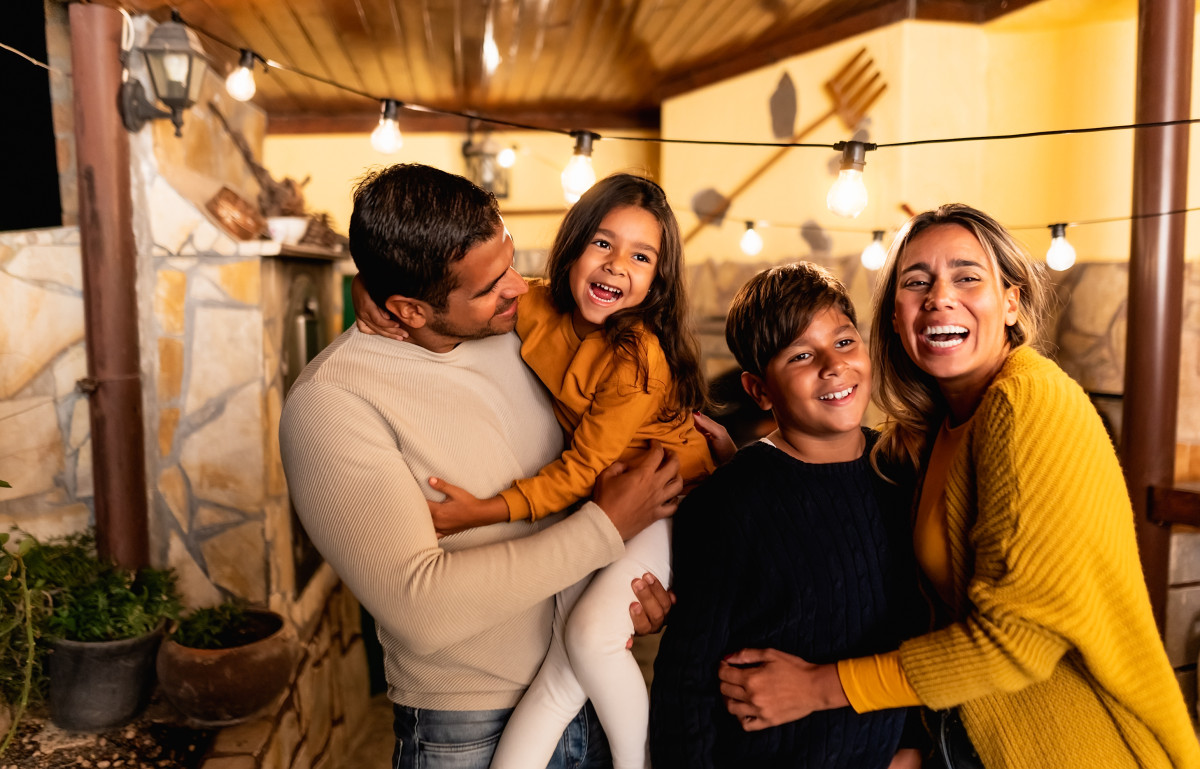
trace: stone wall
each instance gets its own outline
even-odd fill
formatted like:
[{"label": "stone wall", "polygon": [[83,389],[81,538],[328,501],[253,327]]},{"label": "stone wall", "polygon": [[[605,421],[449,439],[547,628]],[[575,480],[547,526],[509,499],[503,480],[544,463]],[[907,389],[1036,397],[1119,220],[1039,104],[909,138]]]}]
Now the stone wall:
[{"label": "stone wall", "polygon": [[75,227],[51,229],[0,233],[0,365],[0,478],[12,484],[10,489],[0,488],[0,532],[15,524],[35,536],[42,538],[83,530],[92,516],[92,464],[88,400],[74,385],[87,374],[84,328],[79,232]]},{"label": "stone wall", "polygon": [[328,598],[308,633],[308,639],[291,688],[258,718],[219,731],[201,769],[333,769],[342,765],[341,759],[349,754],[357,737],[358,726],[363,724],[368,701],[363,695],[368,685],[363,641],[357,631],[359,606],[356,599],[334,578],[322,581]]}]

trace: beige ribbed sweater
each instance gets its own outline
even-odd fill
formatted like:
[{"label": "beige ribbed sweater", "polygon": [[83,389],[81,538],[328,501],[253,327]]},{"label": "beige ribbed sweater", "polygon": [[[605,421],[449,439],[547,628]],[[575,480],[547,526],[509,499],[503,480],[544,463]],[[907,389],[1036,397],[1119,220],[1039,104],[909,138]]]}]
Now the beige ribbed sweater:
[{"label": "beige ribbed sweater", "polygon": [[1079,386],[1054,364],[1026,347],[1013,351],[985,395],[950,466],[944,490],[956,612],[965,619],[900,645],[901,666],[922,702],[936,709],[958,705],[967,729],[987,769],[1159,767],[1200,768],[1200,749],[1153,620],[1139,561],[1130,502],[1113,448],[1096,412]]},{"label": "beige ribbed sweater", "polygon": [[288,395],[280,423],[281,449],[292,502],[315,545],[378,622],[391,701],[413,707],[452,710],[481,710],[514,706],[536,672],[549,643],[554,594],[623,554],[621,538],[602,510],[590,502],[572,516],[480,527],[437,541],[425,497],[442,498],[426,484],[435,475],[484,499],[533,474],[561,453],[563,437],[541,385],[521,361],[515,333],[462,343],[449,353],[437,354],[416,345],[349,330],[332,343],[305,370]]}]

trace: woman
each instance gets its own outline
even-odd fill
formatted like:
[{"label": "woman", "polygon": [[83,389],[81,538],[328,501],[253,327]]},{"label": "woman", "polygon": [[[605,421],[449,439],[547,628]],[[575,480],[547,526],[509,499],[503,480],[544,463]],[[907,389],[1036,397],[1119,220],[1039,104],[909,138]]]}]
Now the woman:
[{"label": "woman", "polygon": [[818,666],[773,650],[745,650],[730,657],[719,672],[729,709],[751,730],[804,717],[811,711],[850,705],[860,712],[917,704],[942,711],[933,740],[952,755],[946,765],[998,767],[1198,767],[1200,750],[1152,617],[1136,549],[1133,516],[1119,464],[1099,418],[1083,391],[1060,368],[1033,350],[1049,300],[1043,269],[994,219],[965,205],[949,205],[915,216],[896,237],[876,293],[871,348],[879,402],[889,417],[874,458],[908,464],[920,478],[914,518],[914,547],[934,603],[937,630],[902,643],[896,652]]}]

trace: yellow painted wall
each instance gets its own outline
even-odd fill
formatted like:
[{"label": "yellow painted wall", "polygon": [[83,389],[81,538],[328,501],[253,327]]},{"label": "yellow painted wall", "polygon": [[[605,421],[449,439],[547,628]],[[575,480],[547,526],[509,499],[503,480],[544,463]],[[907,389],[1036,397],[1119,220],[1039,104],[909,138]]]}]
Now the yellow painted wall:
[{"label": "yellow painted wall", "polygon": [[[264,143],[264,164],[274,176],[312,177],[305,189],[306,201],[311,210],[330,212],[336,230],[345,233],[352,209],[351,193],[356,180],[371,168],[401,162],[420,162],[459,174],[466,173],[461,148],[466,134],[405,133],[403,147],[394,155],[383,155],[372,149],[367,135],[268,135]],[[518,161],[511,170],[510,195],[499,202],[518,249],[548,249],[565,207],[561,189],[560,173],[574,150],[570,136],[552,133],[525,132],[495,133],[492,138],[501,146],[517,145]],[[645,142],[606,141],[602,139],[593,146],[593,160],[598,178],[619,170],[658,176],[658,144]],[[561,212],[547,215],[526,215],[522,211],[550,209]],[[646,136],[645,132],[618,131],[614,134]]]}]

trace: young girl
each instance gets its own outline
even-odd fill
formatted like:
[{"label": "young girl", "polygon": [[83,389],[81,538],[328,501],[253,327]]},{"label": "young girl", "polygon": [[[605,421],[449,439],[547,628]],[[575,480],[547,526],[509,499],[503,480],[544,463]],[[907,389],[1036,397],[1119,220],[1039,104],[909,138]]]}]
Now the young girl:
[{"label": "young girl", "polygon": [[[693,483],[714,469],[706,441],[693,425],[692,413],[704,403],[704,382],[684,296],[682,247],[677,222],[659,185],[635,175],[616,174],[596,183],[567,213],[548,256],[547,281],[532,281],[529,293],[520,300],[517,325],[522,357],[553,395],[557,419],[570,436],[569,449],[533,478],[521,479],[495,498],[480,500],[434,477],[430,482],[447,500],[429,505],[440,535],[476,526],[553,514],[589,496],[598,474],[611,463],[633,457],[655,439],[677,454],[685,484]],[[596,575],[591,582],[560,593],[554,638],[541,669],[511,717],[492,761],[492,769],[525,769],[547,765],[565,727],[590,698],[608,737],[615,769],[646,767],[648,700],[643,678],[626,645],[633,629],[628,613],[630,581],[648,572],[670,581],[670,521],[664,519],[627,542],[625,556]],[[394,336],[394,327],[379,322],[380,314],[362,291],[354,297],[360,319],[374,320],[376,331]]]}]

